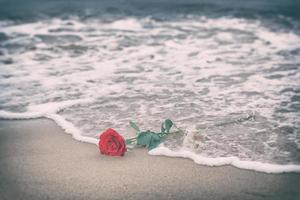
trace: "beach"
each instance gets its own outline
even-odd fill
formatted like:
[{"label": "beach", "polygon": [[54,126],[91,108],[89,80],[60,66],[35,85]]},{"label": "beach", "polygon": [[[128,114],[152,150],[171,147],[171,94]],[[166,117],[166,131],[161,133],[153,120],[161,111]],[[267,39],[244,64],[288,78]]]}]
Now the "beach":
[{"label": "beach", "polygon": [[[127,199],[131,200],[152,199],[257,200],[300,200],[300,7],[300,1],[290,0],[226,0],[72,0],[0,0],[0,200],[89,199]],[[122,155],[125,146],[106,140],[110,133],[120,140],[126,139],[127,148],[132,145],[123,157],[102,156],[98,148],[100,133],[102,152],[118,147]]]},{"label": "beach", "polygon": [[269,174],[237,169],[231,166],[217,167],[209,167],[198,165],[187,159],[148,155],[145,149],[136,149],[128,151],[124,157],[110,157],[101,155],[96,145],[79,142],[73,139],[61,129],[51,120],[42,118],[31,120],[0,120],[0,200],[17,199],[107,199],[273,199],[295,200],[300,198],[300,173]]}]

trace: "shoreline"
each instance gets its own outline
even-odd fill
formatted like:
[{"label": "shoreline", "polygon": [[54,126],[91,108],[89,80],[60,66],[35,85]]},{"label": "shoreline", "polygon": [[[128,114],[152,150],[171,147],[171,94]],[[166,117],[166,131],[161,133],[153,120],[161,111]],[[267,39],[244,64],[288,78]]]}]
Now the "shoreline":
[{"label": "shoreline", "polygon": [[266,163],[254,161],[247,161],[241,160],[237,157],[219,157],[213,158],[205,157],[196,154],[187,150],[173,151],[165,147],[159,147],[154,149],[149,152],[150,155],[163,156],[181,158],[187,158],[195,162],[196,164],[201,165],[212,167],[225,166],[230,165],[234,167],[238,168],[242,170],[248,170],[265,173],[269,174],[292,173],[300,173],[300,166],[291,164],[283,165]]},{"label": "shoreline", "polygon": [[52,121],[42,118],[29,120],[0,120],[0,199],[102,199],[233,199],[295,199],[300,198],[300,192],[297,188],[300,184],[300,174],[296,173],[274,174],[268,174],[246,170],[242,170],[231,166],[211,167],[198,165],[188,159],[157,156],[150,156],[145,149],[137,149],[127,152],[124,157],[111,157],[100,155],[97,146],[75,141]]},{"label": "shoreline", "polygon": [[[237,168],[244,170],[250,170],[258,172],[268,173],[272,174],[289,173],[300,173],[300,165],[290,164],[278,164],[266,163],[255,161],[247,161],[241,160],[237,157],[217,157],[215,158],[203,157],[185,149],[180,149],[176,151],[171,150],[162,146],[163,147],[158,147],[148,152],[149,155],[163,156],[179,158],[187,158],[199,165],[210,166],[208,167],[225,166],[230,165]],[[42,107],[48,108],[41,111],[37,111],[26,113],[14,113],[0,110],[0,120],[29,120],[46,119],[54,122],[56,126],[60,127],[64,133],[69,134],[76,140],[78,141],[96,145],[98,146],[98,139],[82,135],[80,130],[79,130],[70,122],[57,113],[60,110],[66,107],[78,104],[88,104],[93,101],[89,99],[80,99],[75,101],[66,101],[61,104],[52,103],[46,104]],[[49,108],[51,104],[51,110]]]}]

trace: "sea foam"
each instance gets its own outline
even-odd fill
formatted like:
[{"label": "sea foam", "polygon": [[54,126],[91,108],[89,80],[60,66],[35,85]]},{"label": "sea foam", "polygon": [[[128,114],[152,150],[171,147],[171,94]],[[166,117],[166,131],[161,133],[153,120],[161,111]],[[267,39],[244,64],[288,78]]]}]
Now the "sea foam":
[{"label": "sea foam", "polygon": [[[242,169],[251,170],[259,172],[270,173],[300,172],[300,165],[295,165],[291,164],[285,165],[281,165],[265,163],[254,161],[245,161],[241,160],[237,157],[223,157],[211,158],[198,155],[191,151],[186,149],[177,150],[175,151],[160,145],[160,146],[148,152],[150,156],[151,155],[174,157],[187,158],[193,160],[197,164],[208,166],[220,166],[231,165],[238,168]],[[56,105],[56,108],[49,109],[49,104],[45,105],[34,106],[35,110],[38,107],[42,108],[46,108],[47,112],[42,112],[14,113],[2,111],[0,113],[0,119],[31,119],[43,117],[50,119],[57,123],[66,133],[71,134],[73,138],[79,141],[93,144],[98,145],[99,141],[98,139],[91,137],[82,136],[81,131],[71,123],[58,114],[55,114],[64,107],[72,106],[77,104],[86,103],[90,103],[92,100],[80,100],[74,101],[63,102],[60,104],[56,103],[51,105]]]},{"label": "sea foam", "polygon": [[175,157],[188,158],[192,160],[196,163],[201,165],[212,166],[218,166],[231,165],[238,168],[242,169],[258,171],[258,172],[273,173],[296,172],[300,172],[300,165],[292,165],[294,164],[282,165],[265,163],[254,161],[243,161],[236,157],[223,157],[211,158],[198,155],[190,151],[184,149],[175,151],[169,149],[165,147],[158,147],[148,152],[151,155],[159,155],[171,157]]},{"label": "sea foam", "polygon": [[0,119],[30,119],[43,118],[41,117],[47,118],[52,120],[63,129],[66,133],[71,134],[73,138],[79,141],[98,145],[98,140],[94,138],[82,136],[82,135],[81,131],[68,121],[61,116],[57,114],[56,113],[65,108],[68,107],[76,105],[84,104],[88,104],[92,102],[94,100],[90,99],[80,99],[78,100],[59,102],[48,103],[39,105],[30,106],[28,110],[33,110],[32,112],[18,113],[9,112],[5,111],[0,111]]},{"label": "sea foam", "polygon": [[[82,19],[78,16],[46,18],[24,22],[18,21],[0,22],[1,37],[0,54],[0,104],[0,119],[25,119],[46,117],[54,121],[77,140],[97,144],[99,133],[109,127],[116,129],[125,137],[129,137],[128,122],[135,121],[143,129],[158,130],[162,120],[169,118],[179,127],[186,131],[186,135],[164,143],[166,149],[156,149],[150,153],[171,156],[189,157],[201,164],[210,165],[230,164],[242,168],[275,173],[291,171],[298,171],[300,142],[299,133],[299,75],[300,49],[299,23],[289,20],[288,24],[292,24],[294,28],[278,27],[276,19],[246,19],[235,17],[212,17],[193,15],[177,15],[171,19],[127,16],[105,19],[94,17]],[[254,116],[249,120],[242,120],[249,111],[254,111]],[[174,146],[181,151],[176,152],[171,151]]]}]

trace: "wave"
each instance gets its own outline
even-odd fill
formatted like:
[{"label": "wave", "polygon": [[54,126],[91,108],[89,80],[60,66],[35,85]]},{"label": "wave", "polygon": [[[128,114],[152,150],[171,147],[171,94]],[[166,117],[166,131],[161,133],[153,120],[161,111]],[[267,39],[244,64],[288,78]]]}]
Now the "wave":
[{"label": "wave", "polygon": [[218,166],[231,165],[238,168],[242,169],[251,170],[259,172],[272,173],[297,172],[300,172],[300,165],[295,165],[291,164],[283,165],[265,163],[254,161],[245,161],[241,160],[237,157],[220,157],[214,158],[204,157],[187,150],[181,149],[183,150],[174,151],[169,149],[165,147],[159,147],[149,151],[150,156],[151,155],[161,155],[171,157],[175,157],[188,158],[192,160],[196,163],[201,165],[212,166]]},{"label": "wave", "polygon": [[93,101],[90,99],[80,99],[78,100],[70,100],[62,102],[57,102],[44,104],[33,106],[32,105],[29,109],[33,111],[31,111],[23,113],[15,113],[11,112],[3,111],[0,110],[0,119],[11,119],[9,120],[18,119],[33,119],[40,118],[44,117],[53,120],[59,126],[67,133],[72,135],[73,138],[79,141],[98,145],[98,140],[94,138],[82,136],[82,135],[81,131],[68,121],[61,116],[57,114],[56,113],[65,108],[76,105],[85,104],[91,103]]},{"label": "wave", "polygon": [[[76,140],[96,144],[99,131],[111,126],[129,138],[128,121],[133,120],[146,129],[155,130],[161,119],[171,118],[181,128],[187,131],[187,135],[170,142],[170,147],[165,141],[165,147],[170,149],[163,154],[177,156],[188,157],[202,164],[220,163],[233,165],[242,168],[268,172],[268,168],[272,168],[274,173],[298,170],[300,142],[299,133],[299,89],[300,36],[298,31],[299,23],[292,20],[278,18],[278,21],[229,17],[215,17],[192,15],[178,15],[171,19],[157,19],[153,16],[141,17],[130,16],[106,19],[95,17],[85,19],[75,16],[48,18],[24,23],[15,21],[0,21],[1,34],[0,57],[1,70],[0,75],[0,119],[25,119],[45,117],[53,120]],[[248,111],[254,111],[253,119],[245,121],[241,120]],[[286,28],[280,25],[281,19],[290,23],[296,28]],[[252,167],[261,165],[251,161],[259,161],[263,163],[274,163],[263,167]],[[172,145],[181,150],[177,152],[169,152]],[[187,154],[181,152],[187,149],[191,150]],[[251,160],[249,164],[241,160]],[[212,158],[208,163],[206,158]]]},{"label": "wave", "polygon": [[[296,165],[292,164],[282,165],[265,163],[254,161],[245,161],[241,160],[237,157],[223,157],[211,158],[202,156],[195,153],[189,150],[183,148],[179,150],[175,151],[163,146],[163,144],[158,147],[148,152],[150,156],[151,155],[174,157],[188,158],[192,160],[197,164],[209,166],[218,166],[231,165],[238,168],[242,169],[251,170],[259,172],[270,173],[300,172],[300,165]],[[79,141],[88,143],[98,145],[99,140],[92,137],[82,136],[82,132],[70,122],[63,117],[57,113],[61,110],[65,108],[70,107],[81,104],[88,104],[93,101],[90,99],[81,99],[77,100],[72,100],[61,102],[50,103],[38,105],[30,107],[31,110],[37,110],[23,113],[16,113],[4,111],[0,111],[0,119],[11,119],[9,120],[18,119],[32,119],[44,117],[53,120],[59,126],[68,134],[71,134],[74,139]]]}]

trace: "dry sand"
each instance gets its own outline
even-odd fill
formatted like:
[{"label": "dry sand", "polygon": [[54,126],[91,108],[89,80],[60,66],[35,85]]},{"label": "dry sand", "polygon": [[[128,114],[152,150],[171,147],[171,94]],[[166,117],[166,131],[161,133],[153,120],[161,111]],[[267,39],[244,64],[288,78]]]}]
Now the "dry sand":
[{"label": "dry sand", "polygon": [[46,119],[37,119],[39,120],[0,121],[0,199],[16,200],[21,199],[27,200],[44,199],[171,199],[268,199],[294,200],[300,199],[300,174],[295,173],[281,174],[274,175],[238,169],[230,166],[222,167],[207,167],[198,165],[187,159],[172,158],[153,156],[148,155],[146,150],[138,149],[129,152],[123,157],[109,157],[100,155],[97,146],[78,142],[72,139],[70,135],[65,134],[54,122]]}]

